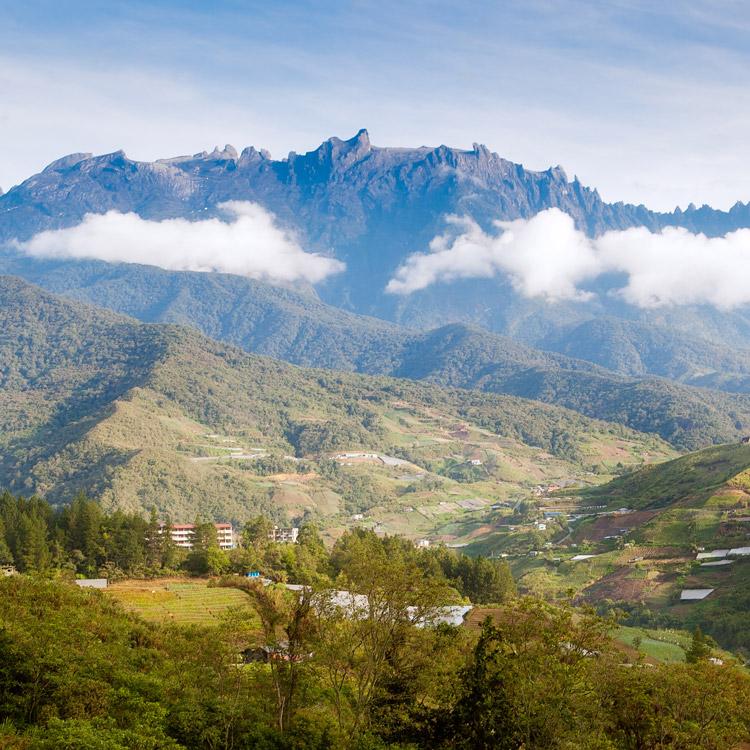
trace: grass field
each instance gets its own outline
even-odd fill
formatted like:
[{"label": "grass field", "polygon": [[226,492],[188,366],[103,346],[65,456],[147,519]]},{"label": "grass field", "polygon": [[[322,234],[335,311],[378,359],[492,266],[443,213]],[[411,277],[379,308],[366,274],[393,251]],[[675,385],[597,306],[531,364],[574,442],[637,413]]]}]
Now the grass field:
[{"label": "grass field", "polygon": [[644,628],[620,626],[612,634],[614,639],[635,648],[639,638],[641,643],[636,647],[646,656],[651,657],[654,661],[669,663],[685,661],[685,648],[689,647],[690,637],[687,633],[674,631],[653,630]]},{"label": "grass field", "polygon": [[250,604],[247,595],[236,589],[209,587],[207,580],[181,579],[159,580],[131,580],[114,583],[107,589],[107,593],[119,601],[128,609],[136,612],[146,620],[154,622],[163,622],[168,621],[180,624],[213,625],[218,623],[228,610],[238,607],[250,609]]}]

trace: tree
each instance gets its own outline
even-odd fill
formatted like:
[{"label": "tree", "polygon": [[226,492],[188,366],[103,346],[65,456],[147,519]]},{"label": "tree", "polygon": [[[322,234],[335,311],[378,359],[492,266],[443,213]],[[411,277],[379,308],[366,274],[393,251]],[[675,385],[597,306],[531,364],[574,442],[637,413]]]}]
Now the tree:
[{"label": "tree", "polygon": [[309,670],[308,663],[312,630],[312,590],[306,587],[295,593],[275,586],[265,587],[261,582],[229,578],[221,581],[220,585],[241,589],[250,596],[261,623],[262,645],[267,651],[276,713],[276,723],[280,732],[285,732],[293,720],[298,689],[305,672]]},{"label": "tree", "polygon": [[164,541],[167,536],[171,540],[170,528],[172,524],[163,526],[159,521],[156,507],[152,506],[150,510],[149,520],[146,529],[145,539],[146,547],[146,563],[150,569],[157,569],[162,566],[162,562]]},{"label": "tree", "polygon": [[594,664],[595,692],[600,702],[599,713],[612,746],[629,750],[716,750],[739,747],[750,739],[750,679],[739,670],[715,665],[705,660],[692,664],[657,665],[653,667],[613,668],[607,664]]},{"label": "tree", "polygon": [[74,498],[69,507],[63,511],[62,521],[67,533],[70,548],[81,552],[81,560],[78,571],[93,576],[104,561],[104,551],[102,543],[102,531],[103,513],[97,502],[88,499],[84,494],[79,494]]},{"label": "tree", "polygon": [[171,517],[167,514],[164,519],[164,531],[161,536],[160,553],[160,568],[169,570],[176,567],[180,558],[180,551],[174,541],[170,532],[172,525]]},{"label": "tree", "polygon": [[306,523],[300,526],[297,544],[293,545],[287,545],[289,551],[292,555],[290,577],[296,581],[308,584],[327,580],[329,555],[319,534],[317,527],[311,523]]},{"label": "tree", "polygon": [[13,564],[14,560],[9,546],[6,539],[6,534],[5,525],[1,516],[0,517],[0,565]]},{"label": "tree", "polygon": [[706,637],[701,630],[700,627],[696,627],[692,636],[691,644],[686,653],[686,662],[693,664],[708,659],[711,653]]},{"label": "tree", "polygon": [[447,721],[443,736],[446,746],[471,749],[507,748],[544,749],[582,746],[582,739],[595,732],[585,721],[596,723],[595,703],[596,695],[590,675],[591,667],[608,651],[610,623],[587,613],[575,612],[569,607],[555,607],[536,599],[526,598],[511,602],[498,613],[495,621],[486,620],[472,659],[460,676],[460,695]]},{"label": "tree", "polygon": [[339,572],[335,585],[346,593],[342,596],[332,591],[318,593],[316,601],[317,633],[315,652],[320,678],[332,696],[339,728],[351,741],[357,733],[368,729],[373,708],[402,662],[415,646],[415,626],[432,623],[439,608],[455,600],[456,595],[440,572],[429,574],[420,564],[420,556],[409,541],[391,537],[380,539],[372,532],[359,529],[339,539],[332,555],[332,569]]},{"label": "tree", "polygon": [[482,557],[473,558],[447,549],[439,549],[431,553],[436,557],[445,575],[456,587],[463,596],[468,597],[474,604],[501,603],[517,593],[510,568],[505,560]]},{"label": "tree", "polygon": [[211,523],[196,523],[193,536],[193,547],[185,563],[188,569],[196,575],[218,575],[226,571],[229,566],[229,559],[226,553],[218,545],[216,527]]},{"label": "tree", "polygon": [[244,527],[242,533],[242,539],[244,546],[252,547],[259,551],[261,551],[267,547],[269,543],[269,535],[273,530],[273,524],[266,516],[259,515],[247,522]]},{"label": "tree", "polygon": [[47,535],[48,531],[46,521],[36,514],[21,516],[18,538],[19,553],[18,557],[19,569],[23,572],[30,572],[43,573],[49,568],[51,557]]}]

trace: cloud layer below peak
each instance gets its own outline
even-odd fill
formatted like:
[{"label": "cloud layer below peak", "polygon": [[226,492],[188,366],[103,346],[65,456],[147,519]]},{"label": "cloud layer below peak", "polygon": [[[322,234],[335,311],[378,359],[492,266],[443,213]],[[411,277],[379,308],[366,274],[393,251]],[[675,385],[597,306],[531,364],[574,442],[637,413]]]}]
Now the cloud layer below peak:
[{"label": "cloud layer below peak", "polygon": [[433,239],[428,253],[412,254],[386,286],[389,293],[405,295],[435,284],[459,279],[484,278],[507,275],[516,290],[527,297],[543,297],[552,301],[586,299],[592,295],[585,287],[605,274],[622,274],[626,282],[613,292],[631,304],[646,308],[686,304],[708,304],[721,309],[729,309],[750,303],[750,229],[742,229],[717,238],[691,233],[682,228],[666,228],[656,234],[643,227],[609,232],[593,240],[575,228],[572,217],[553,207],[529,219],[494,223],[498,233],[486,233],[471,218],[448,216],[448,232]]},{"label": "cloud layer below peak", "polygon": [[277,283],[304,281],[315,284],[344,269],[344,264],[337,260],[304,251],[292,235],[277,226],[273,216],[261,206],[250,202],[230,201],[217,206],[230,221],[211,218],[195,221],[177,218],[158,221],[144,219],[134,213],[109,212],[102,214],[87,214],[81,223],[70,228],[43,231],[25,242],[16,243],[17,247],[28,255],[51,258],[98,259],[110,262],[128,262],[154,265],[171,270],[214,271],[236,274]]}]

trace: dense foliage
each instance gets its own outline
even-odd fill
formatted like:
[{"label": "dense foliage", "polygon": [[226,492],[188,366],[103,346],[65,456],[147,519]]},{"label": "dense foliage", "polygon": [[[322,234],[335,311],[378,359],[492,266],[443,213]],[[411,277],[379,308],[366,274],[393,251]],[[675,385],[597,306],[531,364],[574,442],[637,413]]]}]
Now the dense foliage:
[{"label": "dense foliage", "polygon": [[474,558],[443,548],[416,549],[409,541],[396,537],[377,538],[372,532],[357,530],[340,537],[329,557],[314,525],[302,525],[298,544],[273,543],[268,537],[274,526],[269,518],[258,516],[245,525],[237,548],[227,551],[219,549],[214,524],[196,521],[193,550],[188,551],[176,547],[153,509],[150,518],[118,511],[107,515],[95,501],[79,495],[67,506],[56,508],[38,498],[25,499],[5,493],[0,496],[0,565],[13,565],[22,573],[52,575],[118,578],[169,575],[179,570],[198,575],[256,571],[275,580],[295,583],[334,582],[346,568],[345,561],[369,548],[373,556],[380,550],[393,557],[404,556],[419,567],[425,577],[439,579],[458,593],[476,603],[502,602],[516,590],[509,569],[505,561]]},{"label": "dense foliage", "polygon": [[[122,611],[107,595],[36,577],[13,576],[0,581],[0,742],[4,748],[90,750],[208,748],[317,748],[443,748],[555,750],[720,750],[750,739],[750,679],[735,667],[712,665],[702,649],[691,664],[648,666],[619,652],[606,636],[610,624],[588,614],[547,606],[533,599],[512,600],[495,609],[478,632],[462,627],[419,627],[417,618],[445,600],[447,591],[441,581],[426,577],[410,558],[381,547],[372,539],[361,539],[339,558],[341,582],[369,599],[369,606],[356,611],[335,604],[320,587],[294,593],[229,577],[221,583],[245,590],[254,609],[231,612],[219,626],[208,628],[150,625]],[[242,659],[248,653],[272,654],[269,659]]]}]

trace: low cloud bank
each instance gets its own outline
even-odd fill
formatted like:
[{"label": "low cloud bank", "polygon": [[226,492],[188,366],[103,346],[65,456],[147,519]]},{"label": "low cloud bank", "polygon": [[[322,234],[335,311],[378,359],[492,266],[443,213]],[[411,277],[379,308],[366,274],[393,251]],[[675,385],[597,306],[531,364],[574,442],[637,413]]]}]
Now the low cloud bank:
[{"label": "low cloud bank", "polygon": [[109,212],[102,214],[87,214],[81,223],[71,228],[44,231],[15,246],[29,255],[48,258],[97,259],[112,262],[128,262],[154,265],[171,270],[214,271],[229,273],[275,282],[307,281],[314,284],[344,269],[344,264],[337,260],[304,251],[292,235],[277,226],[272,215],[259,205],[249,202],[231,201],[218,205],[230,221],[213,218],[192,222],[184,219],[146,220],[134,213]]},{"label": "low cloud bank", "polygon": [[488,278],[506,274],[517,291],[527,297],[543,297],[553,300],[584,299],[592,295],[581,288],[603,274],[621,273],[627,281],[616,293],[629,303],[644,308],[685,304],[708,304],[723,310],[750,303],[750,229],[741,229],[719,238],[711,238],[679,228],[667,228],[657,233],[641,228],[610,232],[592,240],[576,229],[572,217],[553,207],[529,219],[495,223],[497,234],[487,234],[471,218],[448,217],[449,232],[432,239],[429,253],[414,254],[407,259],[387,285],[387,292],[395,294],[408,294],[436,283],[468,278]]}]

